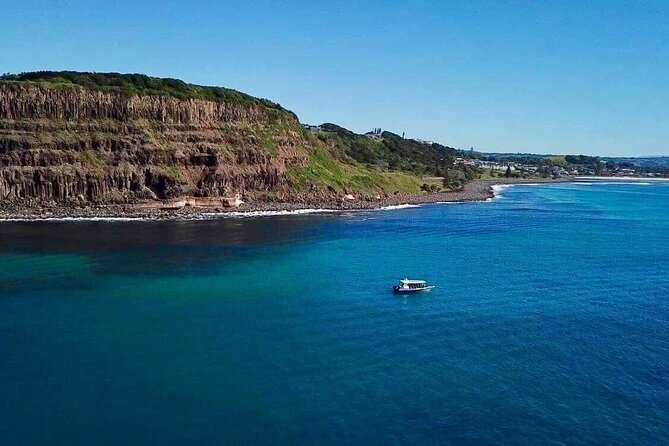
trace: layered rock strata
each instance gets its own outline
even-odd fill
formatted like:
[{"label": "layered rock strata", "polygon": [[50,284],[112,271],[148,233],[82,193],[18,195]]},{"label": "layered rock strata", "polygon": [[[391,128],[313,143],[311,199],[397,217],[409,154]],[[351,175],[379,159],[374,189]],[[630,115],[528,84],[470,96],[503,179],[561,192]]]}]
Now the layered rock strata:
[{"label": "layered rock strata", "polygon": [[125,95],[121,93],[89,90],[76,86],[64,86],[25,82],[1,82],[0,87],[0,203],[21,203],[27,206],[45,202],[68,203],[127,203],[142,199],[168,199],[182,196],[219,197],[237,193],[250,197],[266,194],[291,194],[289,166],[306,166],[309,158],[309,142],[305,139],[297,118],[291,113],[257,104],[241,104],[192,99],[183,100],[172,97]]}]

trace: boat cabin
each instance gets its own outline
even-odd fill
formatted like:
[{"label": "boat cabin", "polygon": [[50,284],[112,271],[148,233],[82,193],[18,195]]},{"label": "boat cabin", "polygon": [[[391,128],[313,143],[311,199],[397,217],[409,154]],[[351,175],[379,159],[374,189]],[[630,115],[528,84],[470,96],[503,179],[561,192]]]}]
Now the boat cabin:
[{"label": "boat cabin", "polygon": [[426,281],[422,280],[412,280],[405,278],[405,279],[400,280],[400,284],[393,287],[394,291],[399,292],[429,291],[435,287],[433,286],[427,285]]},{"label": "boat cabin", "polygon": [[409,289],[421,288],[425,287],[426,283],[426,281],[420,280],[414,280],[402,279],[404,280],[400,280],[400,284],[402,287],[411,288]]}]

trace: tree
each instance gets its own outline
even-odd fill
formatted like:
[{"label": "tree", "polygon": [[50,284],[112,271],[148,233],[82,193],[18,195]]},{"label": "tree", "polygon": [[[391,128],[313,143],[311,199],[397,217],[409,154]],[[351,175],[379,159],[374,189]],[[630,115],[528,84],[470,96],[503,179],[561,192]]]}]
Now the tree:
[{"label": "tree", "polygon": [[508,166],[506,172],[505,171],[505,176],[506,178],[510,178],[512,175],[511,166]]}]

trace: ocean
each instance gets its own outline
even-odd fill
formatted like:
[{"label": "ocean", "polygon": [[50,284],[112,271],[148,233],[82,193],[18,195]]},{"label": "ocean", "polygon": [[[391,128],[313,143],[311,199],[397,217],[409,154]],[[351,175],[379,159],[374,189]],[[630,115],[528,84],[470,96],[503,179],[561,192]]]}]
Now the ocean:
[{"label": "ocean", "polygon": [[[575,183],[508,187],[492,202],[428,205],[390,210],[179,221],[86,221],[0,222],[0,443],[4,445],[265,444],[669,444],[669,184],[639,182],[632,184]],[[395,296],[390,289],[401,277],[422,278],[437,286],[432,292],[410,296]]]}]

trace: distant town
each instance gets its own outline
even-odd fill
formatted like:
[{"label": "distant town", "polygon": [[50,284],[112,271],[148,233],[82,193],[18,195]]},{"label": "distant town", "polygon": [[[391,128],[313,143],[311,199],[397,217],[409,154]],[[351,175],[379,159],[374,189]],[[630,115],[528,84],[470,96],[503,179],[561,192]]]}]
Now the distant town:
[{"label": "distant town", "polygon": [[[548,155],[525,153],[491,153],[479,152],[471,149],[455,149],[456,156],[449,152],[449,162],[455,165],[479,170],[483,175],[491,177],[502,176],[528,177],[537,176],[556,178],[574,176],[606,176],[629,177],[660,178],[669,177],[669,156],[628,158],[602,157],[579,155]],[[331,124],[314,125],[303,124],[304,129],[311,132],[329,132],[333,131]],[[374,141],[381,141],[385,132],[380,128],[375,128],[363,135]],[[409,141],[427,146],[444,147],[432,141],[413,138],[405,138]],[[406,135],[402,134],[403,140]]]},{"label": "distant town", "polygon": [[638,167],[630,163],[619,163],[603,160],[596,157],[568,156],[553,156],[523,161],[506,161],[504,155],[489,155],[487,159],[460,157],[455,158],[455,164],[475,167],[482,170],[488,170],[492,172],[511,172],[521,174],[538,175],[559,177],[572,176],[598,176],[602,175],[640,177],[664,177],[668,173],[659,169],[655,171]]}]

